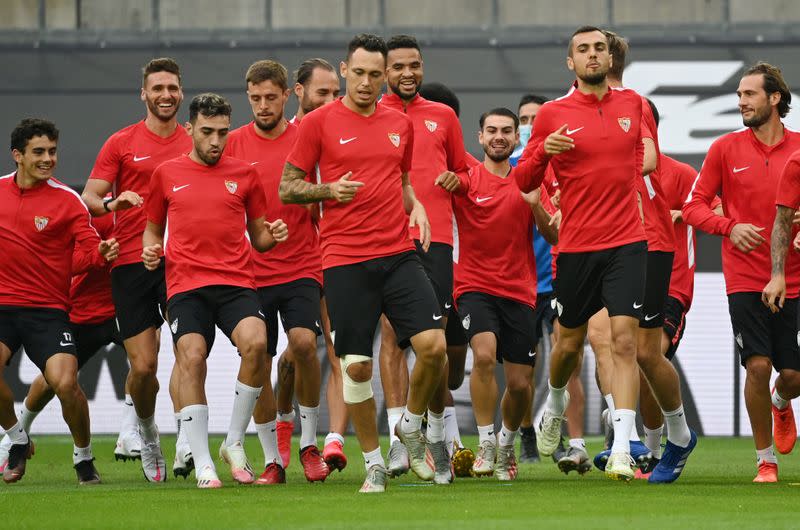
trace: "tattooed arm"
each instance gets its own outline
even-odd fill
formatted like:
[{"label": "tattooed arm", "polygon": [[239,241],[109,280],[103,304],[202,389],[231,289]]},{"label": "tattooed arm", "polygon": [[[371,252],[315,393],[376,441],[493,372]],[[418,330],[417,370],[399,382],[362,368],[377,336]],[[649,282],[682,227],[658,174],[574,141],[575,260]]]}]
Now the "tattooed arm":
[{"label": "tattooed arm", "polygon": [[348,172],[337,181],[332,183],[314,184],[305,180],[307,173],[303,170],[287,162],[284,167],[279,188],[279,195],[283,203],[290,203],[301,204],[317,202],[331,199],[345,203],[352,201],[358,189],[365,184],[361,182],[351,181],[352,172]]},{"label": "tattooed arm", "polygon": [[791,236],[792,219],[795,210],[778,204],[771,237],[771,260],[772,264],[771,279],[762,292],[762,300],[770,309],[773,313],[778,312],[783,307],[786,296],[785,262]]}]

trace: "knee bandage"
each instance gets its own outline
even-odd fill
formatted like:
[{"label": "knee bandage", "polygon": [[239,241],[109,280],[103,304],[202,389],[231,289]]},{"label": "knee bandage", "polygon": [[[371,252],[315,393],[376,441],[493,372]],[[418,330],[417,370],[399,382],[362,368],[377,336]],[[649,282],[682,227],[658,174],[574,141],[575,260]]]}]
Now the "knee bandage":
[{"label": "knee bandage", "polygon": [[343,382],[343,396],[345,404],[355,404],[363,402],[373,397],[373,392],[371,382],[372,378],[364,382],[357,382],[350,377],[347,370],[350,365],[362,362],[372,361],[372,358],[364,355],[344,355],[340,360]]}]

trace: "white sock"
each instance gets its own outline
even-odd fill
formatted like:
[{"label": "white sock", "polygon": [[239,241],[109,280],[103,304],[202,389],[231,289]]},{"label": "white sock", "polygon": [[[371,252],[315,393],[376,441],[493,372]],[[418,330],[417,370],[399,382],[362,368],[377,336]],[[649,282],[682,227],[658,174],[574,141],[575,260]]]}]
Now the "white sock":
[{"label": "white sock", "polygon": [[372,451],[366,453],[362,453],[363,457],[364,457],[365,467],[367,470],[374,465],[378,464],[385,468],[385,462],[381,452],[380,446]]},{"label": "white sock", "polygon": [[19,420],[16,424],[6,431],[6,434],[9,438],[12,444],[12,445],[21,444],[26,444],[29,440],[27,432],[23,428]]},{"label": "white sock", "polygon": [[774,452],[772,445],[764,449],[756,449],[757,460],[757,464],[761,464],[763,462],[777,464],[777,458]]},{"label": "white sock", "polygon": [[558,416],[563,416],[567,406],[566,389],[566,385],[560,388],[553,387],[548,380],[549,392],[546,401],[546,410],[552,414]]},{"label": "white sock", "polygon": [[456,444],[460,447],[463,445],[461,441],[456,410],[454,406],[449,407],[445,407],[444,414],[445,440],[448,451],[452,455],[454,444]]},{"label": "white sock", "polygon": [[182,412],[176,412],[175,417],[177,426],[176,447],[183,445],[188,445],[188,439],[184,430],[182,427]]},{"label": "white sock", "polygon": [[477,426],[478,431],[479,435],[479,445],[485,441],[490,441],[494,444],[498,443],[497,442],[497,437],[496,437],[494,425],[488,425],[484,426]]},{"label": "white sock", "polygon": [[125,434],[137,432],[138,420],[135,409],[134,404],[130,395],[126,394],[123,408],[121,428],[121,433]]},{"label": "white sock", "polygon": [[278,411],[277,414],[277,421],[288,422],[294,423],[295,417],[295,412],[293,408],[290,412],[286,413],[285,413]]},{"label": "white sock", "polygon": [[507,428],[503,422],[501,429],[498,442],[499,446],[513,446],[517,432],[517,430],[512,431]]},{"label": "white sock", "polygon": [[613,397],[610,393],[603,396],[606,402],[608,409],[607,422],[609,427],[613,427],[613,415],[615,410],[615,406]]},{"label": "white sock", "polygon": [[403,413],[403,417],[400,423],[400,429],[405,433],[409,433],[421,430],[422,424],[422,415],[410,413],[406,408]]},{"label": "white sock", "polygon": [[664,416],[667,433],[667,440],[680,447],[688,447],[691,440],[691,435],[685,418],[683,405],[672,411],[662,411]]},{"label": "white sock", "polygon": [[23,402],[19,418],[19,422],[24,430],[28,433],[30,433],[32,424],[34,420],[38,415],[41,411],[30,411]]},{"label": "white sock", "polygon": [[634,422],[631,429],[629,436],[629,441],[634,442],[638,442],[640,441],[640,437],[638,433],[636,423]]},{"label": "white sock", "polygon": [[444,411],[440,413],[435,413],[428,409],[428,423],[426,431],[426,437],[428,442],[432,443],[444,441],[445,437]]},{"label": "white sock", "polygon": [[207,405],[197,404],[187,406],[182,409],[182,429],[185,431],[193,457],[196,469],[201,471],[208,465],[216,472],[209,450],[208,432],[209,410]]},{"label": "white sock", "polygon": [[87,460],[92,460],[93,458],[91,443],[87,447],[83,448],[79,448],[74,445],[73,448],[73,464],[76,465],[81,462]]},{"label": "white sock", "polygon": [[[786,400],[781,397],[777,392],[777,388],[773,388],[771,394],[772,404],[780,410],[784,409],[790,404],[790,400]],[[26,430],[30,430],[27,427]]]},{"label": "white sock", "polygon": [[654,458],[661,458],[661,440],[664,426],[662,425],[652,430],[644,426],[645,440],[645,445],[651,452]]},{"label": "white sock", "polygon": [[139,427],[139,431],[143,442],[156,443],[159,441],[159,436],[157,427],[154,420],[154,416],[145,419],[137,417]]},{"label": "white sock", "polygon": [[628,409],[616,409],[614,413],[613,423],[614,431],[614,441],[611,450],[611,454],[620,453],[630,453],[630,447],[629,434],[635,422],[635,411]]},{"label": "white sock", "polygon": [[244,384],[237,380],[235,387],[235,394],[229,428],[225,444],[229,446],[239,442],[244,443],[246,429],[252,417],[256,402],[261,392],[261,387],[252,387]]},{"label": "white sock", "polygon": [[390,440],[390,444],[392,444],[400,439],[395,435],[395,427],[400,420],[402,416],[403,411],[403,407],[393,407],[391,408],[387,408],[387,413],[388,427]]},{"label": "white sock", "polygon": [[283,467],[284,465],[281,457],[277,448],[277,443],[276,420],[271,421],[263,424],[255,424],[256,431],[263,450],[265,461],[265,467],[274,462]]},{"label": "white sock", "polygon": [[335,441],[339,442],[343,447],[344,445],[344,438],[341,434],[334,432],[330,432],[326,437],[323,445],[327,445]]},{"label": "white sock", "polygon": [[319,413],[319,406],[313,407],[308,407],[301,405],[299,405],[301,428],[300,449],[317,444],[316,435]]},{"label": "white sock", "polygon": [[585,440],[582,438],[570,438],[569,442],[569,446],[578,449],[586,451],[586,447]]}]

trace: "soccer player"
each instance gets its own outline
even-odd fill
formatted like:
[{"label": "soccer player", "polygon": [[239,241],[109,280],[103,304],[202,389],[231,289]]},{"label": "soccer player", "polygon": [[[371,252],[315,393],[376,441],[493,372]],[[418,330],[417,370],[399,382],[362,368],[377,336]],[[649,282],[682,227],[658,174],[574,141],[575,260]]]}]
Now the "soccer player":
[{"label": "soccer player", "polygon": [[119,254],[119,246],[114,239],[101,240],[92,226],[89,213],[77,194],[53,178],[57,157],[58,130],[52,122],[33,118],[21,120],[11,133],[11,152],[17,167],[16,171],[0,178],[0,243],[5,259],[0,271],[0,424],[11,442],[7,463],[3,471],[3,480],[8,483],[19,481],[25,473],[26,461],[32,456],[33,446],[25,429],[15,415],[12,393],[2,374],[12,355],[23,345],[27,355],[42,373],[61,403],[62,413],[73,437],[73,462],[80,484],[96,484],[101,481],[93,462],[88,405],[77,379],[78,363],[75,341],[67,312],[70,305],[69,294],[73,255],[78,252],[77,261],[98,264],[115,259]]},{"label": "soccer player", "polygon": [[[424,75],[424,64],[419,45],[412,35],[395,35],[388,40],[387,83],[387,94],[382,97],[379,104],[406,114],[411,119],[414,129],[413,159],[409,177],[416,194],[431,217],[431,247],[423,251],[420,233],[415,228],[412,233],[421,262],[437,296],[443,321],[445,326],[452,300],[453,272],[453,239],[452,208],[449,194],[436,183],[438,177],[447,171],[464,172],[467,168],[464,156],[464,145],[460,123],[453,110],[444,104],[428,101],[418,94]],[[381,347],[379,359],[391,441],[388,471],[392,477],[408,472],[408,455],[406,449],[393,433],[406,403],[408,384],[408,372],[404,351],[398,347],[397,336],[385,315],[381,320]],[[446,396],[448,392],[447,381],[443,378],[428,409],[427,440],[434,459],[436,474],[434,480],[437,484],[447,484],[453,480],[449,454],[445,444],[444,415]]]},{"label": "soccer player", "polygon": [[[219,452],[221,458],[230,466],[232,476],[238,483],[252,483],[255,479],[243,447],[244,436],[266,376],[266,331],[262,309],[256,292],[250,246],[263,253],[288,237],[287,226],[279,219],[272,223],[265,221],[266,199],[256,169],[248,163],[223,154],[230,125],[231,106],[220,95],[206,93],[196,96],[190,104],[188,130],[193,142],[191,154],[165,162],[154,171],[151,179],[146,228],[143,235],[142,261],[149,271],[156,270],[161,264],[163,251],[167,264],[166,274],[168,302],[167,312],[175,345],[177,369],[181,371],[182,428],[186,433],[197,469],[198,488],[221,488],[208,448],[208,409],[205,393],[206,359],[213,345],[216,324],[237,348],[241,357],[229,430]],[[164,232],[169,221],[169,237],[164,248]]]},{"label": "soccer player", "polygon": [[569,43],[567,66],[576,73],[576,85],[566,96],[543,105],[536,117],[536,128],[523,158],[544,153],[551,155],[550,162],[561,190],[560,204],[562,217],[559,234],[558,274],[561,279],[557,285],[557,305],[560,330],[558,340],[552,351],[547,404],[537,432],[537,444],[541,455],[548,456],[555,450],[561,437],[561,424],[569,399],[565,386],[575,368],[586,333],[588,319],[604,306],[608,308],[611,321],[615,374],[611,391],[618,408],[615,412],[615,441],[606,471],[611,478],[629,480],[634,476],[627,438],[634,424],[638,379],[636,356],[636,336],[641,313],[647,247],[635,195],[636,178],[641,178],[643,147],[641,140],[642,100],[632,90],[609,88],[607,75],[611,62],[606,35],[596,27],[584,26],[575,31]]},{"label": "soccer player", "polygon": [[277,444],[276,407],[270,377],[272,359],[276,354],[278,335],[278,313],[288,339],[288,348],[292,353],[292,371],[296,370],[296,385],[301,421],[300,460],[308,481],[323,481],[328,475],[329,471],[316,445],[316,435],[320,393],[320,367],[317,355],[317,337],[320,333],[320,305],[322,274],[318,235],[310,209],[300,205],[284,205],[278,199],[278,189],[283,167],[297,137],[297,127],[284,118],[284,108],[290,93],[286,68],[275,61],[263,60],[252,64],[247,71],[245,81],[248,97],[253,113],[253,121],[229,133],[226,154],[247,162],[255,168],[265,191],[267,203],[266,218],[281,218],[292,227],[292,238],[266,255],[253,251],[256,286],[267,324],[267,376],[254,412],[256,428],[265,456],[265,469],[257,484],[285,483],[284,465]]},{"label": "soccer player", "polygon": [[[779,373],[776,386],[779,408],[799,393],[800,352],[797,343],[797,296],[800,289],[800,262],[795,254],[788,257],[785,273],[787,298],[779,312],[774,313],[761,302],[761,294],[772,270],[769,243],[776,212],[774,204],[780,176],[791,154],[800,148],[800,134],[785,128],[781,119],[788,113],[791,95],[779,69],[766,63],[759,63],[745,70],[738,87],[739,107],[745,128],[722,136],[713,143],[683,208],[684,222],[708,233],[723,236],[723,268],[736,350],[746,371],[745,400],[755,442],[758,470],[754,482],[776,482],[778,478],[777,459],[773,451],[771,418],[770,377],[773,366]],[[724,217],[716,216],[710,206],[715,195],[721,195]]]},{"label": "soccer player", "polygon": [[[412,121],[401,113],[376,103],[386,76],[387,43],[375,35],[361,34],[350,40],[346,61],[342,62],[339,69],[346,82],[346,96],[307,115],[301,123],[298,138],[284,168],[280,190],[281,199],[287,203],[310,203],[322,201],[323,214],[320,225],[324,281],[337,354],[341,359],[344,382],[343,392],[364,456],[367,473],[361,492],[383,492],[388,478],[379,443],[372,387],[372,339],[381,312],[387,314],[402,346],[412,345],[418,357],[411,378],[408,405],[396,429],[408,450],[412,470],[425,481],[434,479],[433,460],[420,430],[423,415],[441,379],[445,361],[445,344],[440,307],[411,240],[409,228],[419,226],[422,246],[427,251],[430,241],[430,226],[423,206],[416,198],[407,173],[411,168],[414,131]],[[319,163],[319,185],[306,180]]]},{"label": "soccer player", "polygon": [[[156,397],[160,385],[156,377],[160,331],[166,308],[166,291],[163,266],[154,271],[147,271],[141,262],[141,236],[146,224],[145,212],[151,175],[159,164],[189,152],[192,141],[177,121],[177,113],[183,99],[179,66],[172,58],[158,58],[150,61],[143,67],[141,98],[146,108],[146,119],[122,129],[111,136],[102,147],[85,187],[82,197],[94,217],[114,213],[114,236],[120,243],[120,258],[114,263],[111,273],[112,291],[118,328],[130,361],[130,369],[126,384],[126,404],[132,400],[138,419],[138,427],[141,438],[141,462],[146,481],[157,482],[166,481],[166,467],[154,418]],[[169,385],[178,431],[173,473],[187,477],[193,467],[193,461],[186,437],[180,426],[179,371],[173,370]],[[120,457],[134,456],[135,437],[126,437],[119,440],[114,454]],[[115,197],[107,198],[112,189]]]},{"label": "soccer player", "polygon": [[310,58],[302,62],[294,74],[295,80],[293,90],[298,102],[298,109],[296,114],[290,121],[298,125],[306,114],[338,98],[340,91],[340,82],[335,68],[327,60],[320,58]]}]

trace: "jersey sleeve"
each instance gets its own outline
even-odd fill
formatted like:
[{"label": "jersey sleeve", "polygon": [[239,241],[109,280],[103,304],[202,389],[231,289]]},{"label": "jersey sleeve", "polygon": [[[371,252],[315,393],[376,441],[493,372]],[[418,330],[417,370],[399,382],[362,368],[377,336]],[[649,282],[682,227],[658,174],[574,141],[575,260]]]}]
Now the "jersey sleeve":
[{"label": "jersey sleeve", "polygon": [[788,207],[792,209],[798,209],[800,206],[800,157],[792,156],[787,162],[782,172],[777,189],[776,201],[776,205]]},{"label": "jersey sleeve", "polygon": [[558,190],[558,182],[551,164],[548,164],[545,173],[544,179],[542,184],[546,189],[550,197],[554,196]]},{"label": "jersey sleeve", "polygon": [[80,206],[76,205],[72,223],[72,230],[75,242],[73,250],[71,275],[83,273],[94,268],[102,268],[105,264],[105,260],[99,252],[98,247],[100,243],[100,237],[91,222],[91,215],[82,203]]},{"label": "jersey sleeve", "polygon": [[88,179],[97,179],[112,183],[115,181],[119,173],[122,158],[119,147],[118,138],[115,134],[107,140],[96,157],[95,162]]},{"label": "jersey sleeve", "polygon": [[551,157],[544,152],[544,142],[548,135],[553,132],[549,119],[550,113],[546,103],[537,113],[536,123],[538,127],[534,127],[531,138],[524,150],[515,168],[514,173],[517,184],[523,192],[527,193],[539,187],[544,178],[545,172]]},{"label": "jersey sleeve", "polygon": [[164,227],[166,223],[167,213],[167,203],[163,187],[163,171],[160,165],[153,173],[150,182],[150,195],[146,205],[147,211],[147,220],[159,226]]},{"label": "jersey sleeve", "polygon": [[247,220],[254,220],[265,216],[267,208],[266,200],[266,195],[256,170],[251,166],[248,170],[251,187],[246,199]]},{"label": "jersey sleeve", "polygon": [[406,125],[407,123],[406,132],[408,138],[401,162],[401,170],[403,173],[407,173],[411,170],[412,166],[414,135],[413,127],[411,123],[410,119],[406,118]]},{"label": "jersey sleeve", "polygon": [[299,125],[297,137],[292,150],[285,161],[304,171],[309,175],[315,170],[315,167],[319,160],[321,152],[322,130],[315,116],[309,114]]},{"label": "jersey sleeve", "polygon": [[454,112],[448,113],[449,121],[447,132],[447,143],[446,147],[447,157],[447,166],[449,170],[454,172],[465,171],[468,167],[465,155],[463,136],[460,124]]},{"label": "jersey sleeve", "polygon": [[711,207],[712,201],[721,189],[723,176],[722,151],[719,142],[715,142],[711,147],[690,191],[682,210],[684,221],[688,224],[705,232],[722,236],[728,236],[736,222],[733,220],[715,215]]}]

